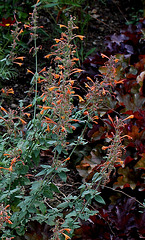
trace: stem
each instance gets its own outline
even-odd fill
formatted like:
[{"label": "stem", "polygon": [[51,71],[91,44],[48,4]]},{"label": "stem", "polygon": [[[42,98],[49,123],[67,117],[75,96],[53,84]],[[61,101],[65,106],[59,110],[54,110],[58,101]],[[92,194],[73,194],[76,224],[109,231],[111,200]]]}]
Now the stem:
[{"label": "stem", "polygon": [[117,189],[114,189],[108,186],[104,186],[104,185],[102,186],[113,191],[123,194],[129,198],[130,198],[137,202],[137,204],[138,202],[140,206],[141,205],[144,209],[145,207],[145,205],[138,200],[134,197],[133,197],[122,191]]},{"label": "stem", "polygon": [[38,64],[37,49],[37,44],[36,33],[36,29],[35,27],[35,32],[34,33],[35,37],[34,40],[35,54],[35,96],[34,111],[34,119],[33,117],[34,121],[35,123],[36,114],[37,100],[37,87],[38,73]]}]

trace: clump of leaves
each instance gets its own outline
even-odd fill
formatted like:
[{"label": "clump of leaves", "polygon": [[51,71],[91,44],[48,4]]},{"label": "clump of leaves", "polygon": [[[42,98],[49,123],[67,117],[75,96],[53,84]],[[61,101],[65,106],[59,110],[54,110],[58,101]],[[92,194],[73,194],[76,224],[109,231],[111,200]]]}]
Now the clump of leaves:
[{"label": "clump of leaves", "polygon": [[[144,30],[144,19],[136,26],[130,26],[126,29],[121,31],[121,35],[112,35],[106,40],[107,48],[105,54],[109,54],[109,59],[111,59],[110,54],[117,54],[116,57],[118,60],[114,66],[115,79],[116,83],[110,84],[108,79],[109,88],[104,88],[104,97],[97,95],[96,102],[96,108],[93,112],[97,116],[92,120],[93,126],[88,129],[87,136],[90,141],[93,145],[93,149],[87,157],[86,155],[77,167],[79,173],[83,178],[83,182],[89,182],[92,177],[96,172],[100,172],[102,167],[109,162],[117,162],[113,165],[111,164],[110,172],[108,172],[108,181],[103,191],[104,195],[110,197],[110,203],[107,211],[102,208],[102,218],[94,216],[98,224],[102,225],[98,230],[97,225],[95,229],[91,220],[83,225],[82,229],[77,230],[79,235],[84,236],[80,239],[93,239],[95,232],[97,233],[96,239],[120,239],[124,236],[121,233],[121,225],[116,218],[118,213],[118,219],[121,219],[122,224],[128,223],[126,231],[127,238],[132,240],[133,234],[137,238],[144,237],[144,230],[139,230],[138,220],[143,222],[144,217],[144,213],[140,214],[134,207],[130,209],[130,214],[124,213],[121,217],[120,205],[125,212],[130,201],[134,206],[135,200],[143,206],[144,192],[145,188],[144,177],[144,136],[144,124],[143,119],[145,107],[144,86],[144,44],[143,46],[144,38],[143,32]],[[97,55],[91,56],[83,62],[83,66],[84,72],[80,76],[78,80],[80,84],[80,94],[82,94],[83,98],[87,97],[89,88],[84,88],[91,82],[92,97],[96,85],[102,87],[105,74],[109,73],[107,59],[102,58],[103,55],[98,53]],[[121,141],[118,141],[119,135],[114,127],[115,119],[123,125],[123,116],[129,115],[132,119],[126,119],[126,123],[119,128],[122,133]],[[105,91],[108,91],[111,101],[109,103],[105,100]],[[119,144],[118,147],[122,145],[122,150],[112,151],[115,146],[115,142]],[[114,190],[122,193],[115,198],[111,197]],[[130,199],[122,198],[122,194],[126,194],[130,195]],[[97,98],[102,101],[99,109]],[[120,162],[113,161],[118,155]],[[90,229],[93,229],[93,235],[89,236]],[[102,148],[107,151],[105,155],[102,151]],[[112,223],[111,231],[107,229]],[[107,228],[104,234],[104,224]],[[84,225],[87,230],[84,235]],[[127,214],[130,219],[125,219]],[[110,143],[113,136],[112,145]],[[107,191],[107,187],[112,190]],[[132,200],[132,196],[136,197]],[[109,198],[105,198],[107,202]],[[90,82],[90,76],[92,80]],[[115,135],[117,137],[115,141]]]},{"label": "clump of leaves", "polygon": [[139,211],[139,207],[137,203],[136,203],[134,199],[127,198],[125,197],[126,198],[121,198],[117,200],[116,204],[107,206],[106,208],[101,208],[99,211],[99,215],[94,216],[89,218],[89,220],[82,224],[82,228],[77,230],[76,231],[76,236],[72,238],[73,240],[78,239],[84,239],[82,240],[89,239],[103,239],[107,240],[111,239],[116,240],[125,238],[130,239],[137,239],[144,238],[145,234],[144,228],[145,228],[144,220],[145,216],[145,212],[141,213]]}]

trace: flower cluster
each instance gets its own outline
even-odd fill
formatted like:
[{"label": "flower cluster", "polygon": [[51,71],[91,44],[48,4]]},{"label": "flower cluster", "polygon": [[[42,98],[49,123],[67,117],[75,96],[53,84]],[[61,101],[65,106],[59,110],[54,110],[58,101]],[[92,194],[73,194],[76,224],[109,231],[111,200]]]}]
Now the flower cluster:
[{"label": "flower cluster", "polygon": [[1,205],[0,203],[0,230],[4,228],[3,224],[6,222],[7,223],[12,224],[12,222],[10,220],[9,211],[7,210],[10,206],[11,205],[7,205],[5,208],[2,203]]},{"label": "flower cluster", "polygon": [[46,131],[51,132],[57,135],[58,139],[61,143],[61,145],[65,145],[66,141],[65,140],[68,132],[75,129],[72,122],[79,120],[71,118],[72,112],[74,108],[73,101],[73,97],[75,94],[73,87],[74,83],[72,76],[77,73],[83,71],[79,69],[74,67],[75,63],[79,60],[74,56],[75,52],[75,48],[71,42],[75,37],[84,37],[79,35],[73,34],[73,30],[77,28],[74,23],[74,19],[71,17],[69,23],[68,21],[68,26],[60,25],[60,27],[64,27],[68,30],[61,34],[61,39],[55,39],[56,44],[53,45],[54,51],[50,54],[46,55],[45,58],[48,58],[52,57],[55,64],[55,70],[50,67],[48,71],[43,73],[44,79],[39,81],[42,83],[42,93],[41,97],[44,104],[43,106],[40,106],[41,110],[40,114],[44,115],[43,123],[47,124],[47,128]]},{"label": "flower cluster", "polygon": [[111,132],[110,137],[108,133],[106,134],[106,138],[110,141],[110,145],[108,146],[104,146],[103,145],[102,150],[107,150],[106,159],[106,160],[102,167],[102,170],[101,170],[104,176],[105,182],[109,180],[109,178],[110,174],[115,167],[116,166],[118,165],[124,167],[124,162],[121,157],[122,157],[122,152],[125,148],[126,147],[122,144],[122,140],[126,137],[129,139],[133,139],[128,135],[122,135],[125,125],[124,121],[135,117],[132,115],[124,119],[123,119],[116,117],[116,119],[114,122],[110,115],[108,115],[108,117],[114,130]]},{"label": "flower cluster", "polygon": [[104,64],[106,65],[102,67],[98,70],[101,72],[100,78],[96,78],[94,82],[90,77],[87,77],[88,82],[85,85],[87,89],[87,93],[85,97],[86,109],[84,114],[86,115],[94,121],[93,117],[94,115],[98,117],[101,116],[101,112],[103,112],[110,108],[113,99],[114,93],[114,88],[116,84],[124,82],[122,80],[118,81],[117,80],[116,65],[118,61],[118,60],[115,56],[111,56],[110,58],[103,54],[102,55],[103,59],[104,57],[108,59],[108,61]]}]

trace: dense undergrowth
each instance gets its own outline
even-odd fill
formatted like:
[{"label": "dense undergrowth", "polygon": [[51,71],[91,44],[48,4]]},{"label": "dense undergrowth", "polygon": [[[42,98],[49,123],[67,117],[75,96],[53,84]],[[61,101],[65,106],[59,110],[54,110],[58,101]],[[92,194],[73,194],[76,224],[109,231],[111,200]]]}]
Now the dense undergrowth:
[{"label": "dense undergrowth", "polygon": [[[60,24],[61,33],[60,38],[56,38],[51,52],[44,56],[47,66],[39,67],[38,58],[41,46],[37,44],[39,40],[40,27],[37,9],[40,4],[38,0],[28,22],[22,27],[16,18],[12,19],[3,19],[1,26],[12,26],[11,39],[11,49],[4,58],[2,50],[0,62],[1,66],[1,77],[3,81],[14,76],[15,72],[14,63],[22,67],[25,56],[18,56],[19,41],[22,42],[21,33],[30,34],[30,42],[34,44],[28,52],[34,56],[35,69],[28,68],[26,73],[32,75],[30,88],[25,99],[20,101],[16,111],[5,105],[5,101],[11,94],[15,94],[12,88],[1,88],[0,125],[1,132],[0,137],[0,229],[1,239],[26,239],[81,239],[85,240],[98,239],[141,239],[145,237],[145,212],[144,208],[145,174],[145,124],[144,120],[145,112],[145,85],[144,81],[145,73],[144,67],[145,63],[144,30],[145,20],[140,20],[136,26],[131,25],[122,30],[120,34],[106,37],[106,51],[87,58],[80,68],[77,48],[75,44],[77,39],[83,41],[84,37],[80,34],[75,22],[75,18],[71,16],[67,25]],[[29,101],[28,105],[24,104]]]}]

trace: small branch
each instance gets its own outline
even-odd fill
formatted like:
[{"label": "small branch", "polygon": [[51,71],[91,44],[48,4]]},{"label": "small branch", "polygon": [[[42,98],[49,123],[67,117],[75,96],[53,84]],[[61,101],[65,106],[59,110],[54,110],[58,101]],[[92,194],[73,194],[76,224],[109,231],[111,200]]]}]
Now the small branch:
[{"label": "small branch", "polygon": [[129,195],[120,190],[117,190],[107,186],[103,186],[102,184],[102,186],[111,190],[114,191],[118,192],[125,195],[130,198],[134,200],[138,203],[144,208],[145,208],[145,205],[136,199],[136,198]]}]

